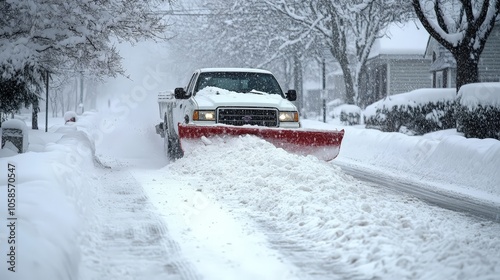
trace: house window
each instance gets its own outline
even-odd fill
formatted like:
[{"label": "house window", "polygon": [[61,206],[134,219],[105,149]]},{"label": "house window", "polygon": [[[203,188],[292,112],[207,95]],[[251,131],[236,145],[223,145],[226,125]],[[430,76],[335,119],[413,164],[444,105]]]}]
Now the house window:
[{"label": "house window", "polygon": [[436,86],[434,87],[438,88],[442,88],[443,86],[443,72],[439,71],[440,72],[436,72]]},{"label": "house window", "polygon": [[443,86],[441,87],[446,88],[448,87],[448,69],[444,69],[442,73],[444,74],[442,74],[443,76]]},{"label": "house window", "polygon": [[376,99],[377,100],[378,100],[387,96],[387,65],[383,65],[378,67],[375,69],[375,80],[374,91]]},{"label": "house window", "polygon": [[436,52],[433,52],[432,61],[433,62],[435,62],[437,58],[437,56]]}]

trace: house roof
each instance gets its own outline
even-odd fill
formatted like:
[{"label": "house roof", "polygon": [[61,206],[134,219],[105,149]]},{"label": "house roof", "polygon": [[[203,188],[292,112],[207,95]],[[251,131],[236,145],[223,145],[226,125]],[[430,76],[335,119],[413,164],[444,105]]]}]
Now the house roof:
[{"label": "house roof", "polygon": [[[424,55],[425,56],[432,57],[432,53],[438,49],[436,48],[439,48],[438,52],[447,56],[446,60],[450,60],[450,57],[454,62],[454,58],[448,50],[444,48],[441,44],[437,42],[437,40],[430,36],[429,36],[427,41],[426,48]],[[495,24],[493,28],[493,31],[497,29],[500,23],[500,14],[496,19]]]},{"label": "house roof", "polygon": [[400,23],[393,23],[389,25],[387,29],[382,31],[384,37],[376,39],[370,53],[370,58],[383,54],[388,55],[412,55],[419,54],[423,56],[424,55],[429,37],[428,33],[419,21],[410,21],[404,24]]},{"label": "house roof", "polygon": [[456,68],[456,64],[455,60],[450,60],[443,57],[439,57],[435,62],[433,62],[429,70],[431,72],[440,71],[440,70],[452,68]]}]

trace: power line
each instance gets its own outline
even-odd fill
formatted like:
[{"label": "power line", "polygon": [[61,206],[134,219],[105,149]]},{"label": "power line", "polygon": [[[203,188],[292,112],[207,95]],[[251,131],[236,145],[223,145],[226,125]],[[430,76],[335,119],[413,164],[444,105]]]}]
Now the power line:
[{"label": "power line", "polygon": [[[237,11],[233,12],[229,12],[225,9],[214,9],[202,8],[194,9],[172,10],[160,10],[152,13],[162,15],[169,16],[218,16],[225,15],[223,16],[230,15],[239,16],[243,15],[248,16],[257,15],[266,12],[273,11],[269,8],[265,7],[254,6],[253,11],[249,12],[241,12]],[[265,9],[258,9],[263,8]]]}]

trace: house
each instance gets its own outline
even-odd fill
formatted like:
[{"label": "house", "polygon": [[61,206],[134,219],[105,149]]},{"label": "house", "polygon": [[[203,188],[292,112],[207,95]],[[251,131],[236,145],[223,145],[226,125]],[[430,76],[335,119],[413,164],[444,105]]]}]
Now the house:
[{"label": "house", "polygon": [[424,56],[429,36],[428,33],[418,21],[412,21],[405,24],[395,23],[389,26],[383,37],[376,40],[366,63],[365,71],[361,72],[361,81],[359,87],[359,103],[363,107],[387,96],[411,91],[415,89],[431,87],[432,81],[429,66],[431,62],[431,58]]},{"label": "house", "polygon": [[[452,54],[433,38],[429,37],[425,52],[425,58],[430,59],[431,61],[430,71],[432,79],[432,87],[437,88],[451,88],[456,87],[456,62]],[[488,38],[480,58],[478,66],[479,82],[500,82],[500,24],[498,21]]]}]

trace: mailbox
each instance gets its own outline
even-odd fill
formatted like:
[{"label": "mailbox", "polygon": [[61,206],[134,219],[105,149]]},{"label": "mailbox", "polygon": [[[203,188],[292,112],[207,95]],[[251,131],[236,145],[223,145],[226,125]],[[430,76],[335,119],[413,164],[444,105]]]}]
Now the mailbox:
[{"label": "mailbox", "polygon": [[18,153],[23,153],[27,151],[28,145],[28,130],[26,125],[23,121],[14,119],[2,123],[1,132],[2,139],[1,140],[1,148],[7,148],[11,149],[16,148]]}]

